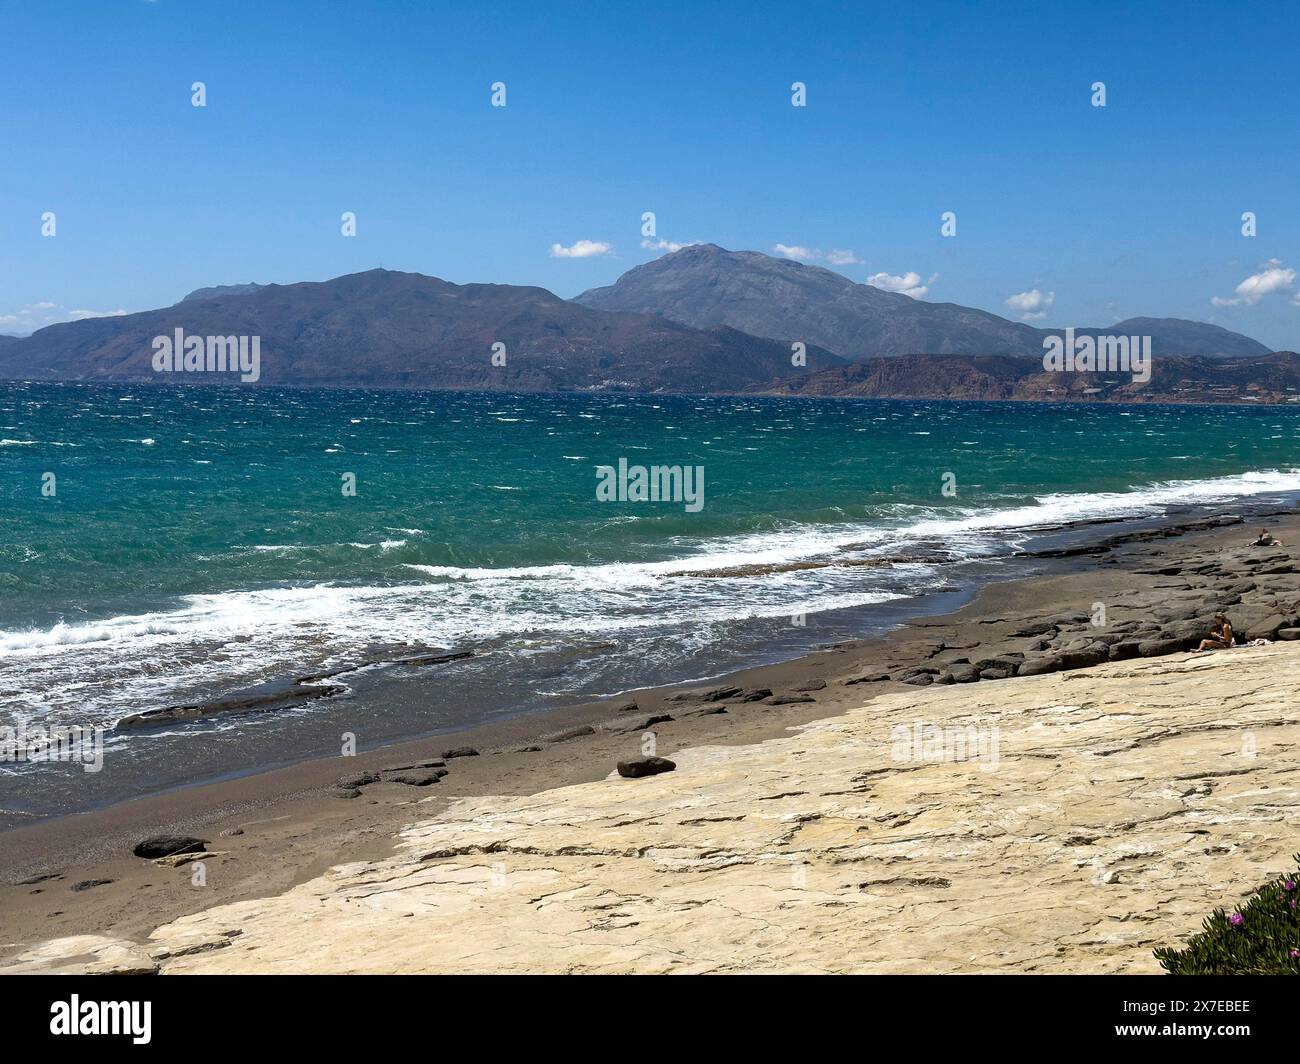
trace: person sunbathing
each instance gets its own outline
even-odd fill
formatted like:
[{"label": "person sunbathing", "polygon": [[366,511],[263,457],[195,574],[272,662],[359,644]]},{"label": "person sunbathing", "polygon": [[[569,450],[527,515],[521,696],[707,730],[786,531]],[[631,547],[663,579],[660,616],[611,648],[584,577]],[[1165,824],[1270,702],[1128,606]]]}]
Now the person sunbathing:
[{"label": "person sunbathing", "polygon": [[1230,623],[1224,615],[1220,614],[1214,617],[1215,626],[1211,631],[1210,636],[1202,640],[1197,650],[1202,651],[1228,648],[1234,645],[1234,635]]},{"label": "person sunbathing", "polygon": [[1261,529],[1259,536],[1251,545],[1259,547],[1264,546],[1283,546],[1282,542],[1271,535],[1268,529]]}]

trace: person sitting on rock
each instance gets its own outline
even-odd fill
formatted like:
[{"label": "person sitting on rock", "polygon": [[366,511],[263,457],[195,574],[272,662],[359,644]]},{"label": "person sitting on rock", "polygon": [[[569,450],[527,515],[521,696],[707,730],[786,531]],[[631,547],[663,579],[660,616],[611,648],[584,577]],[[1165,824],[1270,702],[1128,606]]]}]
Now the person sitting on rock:
[{"label": "person sitting on rock", "polygon": [[1234,635],[1231,625],[1225,616],[1217,613],[1214,618],[1215,626],[1212,630],[1210,636],[1202,640],[1197,650],[1201,651],[1222,649],[1234,646]]},{"label": "person sitting on rock", "polygon": [[1252,546],[1260,547],[1271,546],[1283,546],[1282,542],[1271,535],[1268,529],[1261,529],[1259,536],[1252,542]]}]

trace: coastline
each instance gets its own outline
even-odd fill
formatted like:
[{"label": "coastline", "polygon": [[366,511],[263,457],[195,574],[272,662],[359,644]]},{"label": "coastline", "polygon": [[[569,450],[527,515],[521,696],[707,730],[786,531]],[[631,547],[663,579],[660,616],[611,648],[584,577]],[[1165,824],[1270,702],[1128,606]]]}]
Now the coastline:
[{"label": "coastline", "polygon": [[[525,795],[605,779],[616,760],[638,755],[644,732],[654,731],[661,756],[707,746],[752,746],[786,736],[795,727],[853,712],[880,695],[917,693],[918,687],[898,679],[909,669],[960,670],[961,660],[1017,652],[1042,639],[1018,633],[1056,618],[1058,634],[1086,625],[1092,603],[1147,595],[1132,616],[1141,617],[1174,594],[1169,585],[1187,582],[1158,570],[1181,569],[1178,559],[1224,556],[1247,539],[1247,529],[1238,524],[1170,535],[1168,526],[1121,537],[1119,542],[1077,548],[1082,565],[1071,573],[987,585],[963,608],[945,616],[917,617],[882,639],[858,640],[784,662],[748,669],[710,682],[709,687],[740,687],[742,692],[712,701],[675,699],[681,684],[365,752],[354,757],[319,760],[146,798],[67,818],[20,827],[0,836],[0,956],[12,956],[42,940],[85,933],[140,940],[160,924],[214,906],[276,894],[313,879],[341,861],[381,860],[394,854],[402,828],[460,800],[487,795]],[[130,856],[135,841],[159,832],[179,832],[207,839],[212,852],[206,886],[195,887],[186,868],[171,868]],[[337,787],[338,778],[427,762],[457,746],[473,746],[481,755],[451,758],[435,787],[383,780],[347,791]],[[1271,523],[1286,543],[1300,543],[1300,515]],[[1268,577],[1300,596],[1300,576],[1281,572]],[[990,680],[982,680],[969,690],[992,691]],[[846,682],[884,674],[891,679]],[[761,689],[775,694],[746,701]],[[617,708],[632,699],[636,710]]]}]

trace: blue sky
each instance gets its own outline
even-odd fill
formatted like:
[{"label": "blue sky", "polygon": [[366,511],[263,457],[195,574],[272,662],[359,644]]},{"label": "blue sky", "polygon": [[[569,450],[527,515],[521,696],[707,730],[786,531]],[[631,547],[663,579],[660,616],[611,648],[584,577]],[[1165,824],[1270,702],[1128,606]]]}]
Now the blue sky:
[{"label": "blue sky", "polygon": [[[211,283],[312,281],[382,265],[451,279],[541,285],[567,298],[663,252],[641,247],[641,213],[653,210],[664,242],[712,241],[734,249],[800,249],[849,276],[1048,325],[1103,325],[1138,313],[1212,320],[1278,347],[1300,348],[1300,98],[1294,86],[1300,10],[1295,3],[997,4],[750,3],[680,4],[229,0],[0,0],[0,152],[0,333],[89,312],[150,309]],[[611,247],[583,258],[552,253],[582,240]],[[358,236],[340,236],[341,212],[357,212]],[[941,212],[957,213],[957,237],[940,237]],[[1258,236],[1241,235],[1242,212],[1257,212]],[[807,84],[807,107],[791,107],[792,82]],[[490,106],[490,85],[506,83],[507,107]],[[207,107],[191,106],[192,82],[206,82]],[[1092,82],[1106,82],[1107,107],[1091,106]],[[57,236],[41,237],[42,212],[56,212]]]}]

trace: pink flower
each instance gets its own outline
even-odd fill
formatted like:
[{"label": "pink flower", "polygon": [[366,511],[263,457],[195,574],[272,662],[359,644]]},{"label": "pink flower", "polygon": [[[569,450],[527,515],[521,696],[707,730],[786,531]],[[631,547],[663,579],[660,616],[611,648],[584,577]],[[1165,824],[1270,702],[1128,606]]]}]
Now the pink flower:
[{"label": "pink flower", "polygon": [[1300,958],[1300,950],[1296,949],[1289,950],[1289,957],[1294,958]]},{"label": "pink flower", "polygon": [[1229,918],[1230,923],[1234,926],[1241,926],[1244,922],[1244,916],[1238,912],[1232,914]]},{"label": "pink flower", "polygon": [[1288,880],[1284,882],[1284,886],[1285,890],[1290,891],[1294,891],[1296,888],[1296,882],[1293,880]]}]

